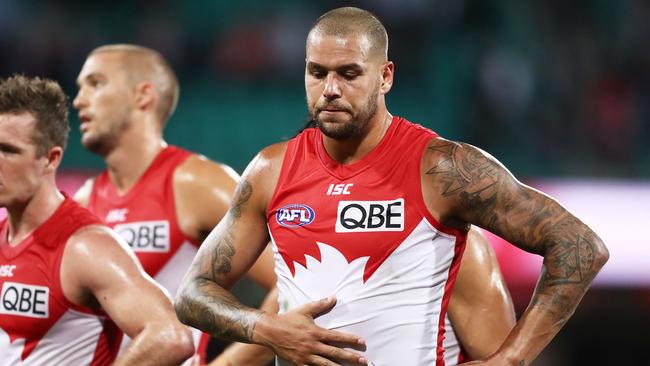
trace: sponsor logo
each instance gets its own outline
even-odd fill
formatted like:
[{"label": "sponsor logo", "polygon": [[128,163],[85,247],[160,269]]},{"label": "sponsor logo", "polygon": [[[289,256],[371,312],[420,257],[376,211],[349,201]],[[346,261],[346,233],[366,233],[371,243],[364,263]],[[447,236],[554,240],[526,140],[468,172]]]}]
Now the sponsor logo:
[{"label": "sponsor logo", "polygon": [[350,189],[353,185],[353,183],[346,184],[344,183],[342,184],[330,184],[327,193],[327,195],[349,195],[350,193]]},{"label": "sponsor logo", "polygon": [[11,282],[4,282],[0,299],[0,313],[36,318],[48,318],[49,314],[49,309],[48,305],[49,299],[49,288],[43,286],[29,285]]},{"label": "sponsor logo", "polygon": [[124,239],[135,252],[169,252],[170,248],[170,236],[169,221],[152,221],[136,222],[116,225],[113,229]]},{"label": "sponsor logo", "polygon": [[315,213],[313,209],[307,205],[301,204],[289,204],[278,209],[276,215],[276,219],[279,224],[286,227],[299,227],[304,226],[309,224],[313,221],[315,217]]},{"label": "sponsor logo", "polygon": [[16,265],[0,265],[0,277],[13,277],[13,271],[16,267]]},{"label": "sponsor logo", "polygon": [[338,232],[369,232],[392,231],[404,231],[404,199],[400,198],[395,200],[379,201],[339,201],[335,231]]},{"label": "sponsor logo", "polygon": [[122,208],[120,209],[113,209],[109,211],[105,219],[107,223],[117,222],[121,222],[126,221],[126,215],[128,212],[128,208]]}]

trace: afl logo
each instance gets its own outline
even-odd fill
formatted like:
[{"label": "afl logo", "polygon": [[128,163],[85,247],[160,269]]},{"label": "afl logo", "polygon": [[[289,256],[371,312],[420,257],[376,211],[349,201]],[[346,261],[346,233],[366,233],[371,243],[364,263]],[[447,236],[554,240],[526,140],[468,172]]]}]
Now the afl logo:
[{"label": "afl logo", "polygon": [[304,226],[309,224],[313,221],[315,217],[315,213],[313,209],[307,205],[301,204],[290,204],[282,207],[277,210],[276,217],[277,222],[281,225],[287,227],[297,227]]}]

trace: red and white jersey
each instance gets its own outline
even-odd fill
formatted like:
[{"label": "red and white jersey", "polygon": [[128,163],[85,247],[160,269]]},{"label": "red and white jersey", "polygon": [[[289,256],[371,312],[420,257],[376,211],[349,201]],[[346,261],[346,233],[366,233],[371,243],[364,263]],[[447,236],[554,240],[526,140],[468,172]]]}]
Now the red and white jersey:
[{"label": "red and white jersey", "polygon": [[101,311],[73,304],[64,296],[60,282],[62,254],[70,236],[82,227],[100,223],[99,219],[67,197],[53,215],[16,246],[10,246],[8,242],[8,223],[6,219],[0,223],[0,365],[109,365],[115,359],[121,339],[121,332]]},{"label": "red and white jersey", "polygon": [[279,179],[266,215],[275,256],[281,312],[333,295],[337,296],[337,304],[331,311],[317,318],[316,323],[323,327],[362,336],[367,342],[365,353],[370,365],[381,366],[456,365],[459,357],[459,345],[447,319],[447,307],[465,244],[466,232],[443,226],[436,221],[425,206],[421,185],[421,161],[426,144],[437,135],[429,130],[395,116],[381,143],[357,163],[342,165],[333,160],[324,149],[321,131],[316,128],[307,129],[288,143]]},{"label": "red and white jersey", "polygon": [[[180,228],[176,214],[173,190],[173,175],[176,168],[192,155],[189,151],[169,145],[159,153],[142,176],[126,194],[119,195],[106,170],[95,178],[88,204],[88,209],[101,218],[128,243],[146,271],[174,297],[184,275],[201,245],[185,235]],[[194,342],[202,356],[208,341],[207,335],[200,339],[201,333],[193,328]]]}]

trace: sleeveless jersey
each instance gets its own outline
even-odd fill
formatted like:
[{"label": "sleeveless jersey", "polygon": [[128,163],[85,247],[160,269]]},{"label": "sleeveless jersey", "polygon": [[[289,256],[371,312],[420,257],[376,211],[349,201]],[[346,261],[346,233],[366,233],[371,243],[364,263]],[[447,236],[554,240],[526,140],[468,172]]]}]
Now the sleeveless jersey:
[{"label": "sleeveless jersey", "polygon": [[458,361],[460,348],[447,318],[447,307],[465,244],[466,232],[446,227],[437,222],[425,206],[421,185],[421,161],[426,144],[437,134],[395,116],[382,141],[360,161],[344,165],[333,160],[324,149],[321,131],[316,128],[307,129],[288,142],[278,182],[267,212],[267,219],[274,252],[281,312],[333,295],[337,297],[336,306],[329,312],[316,318],[316,323],[323,327],[362,336],[366,341],[365,355],[370,365],[385,366],[455,365]]},{"label": "sleeveless jersey", "polygon": [[0,365],[109,365],[115,360],[122,334],[101,311],[73,304],[64,296],[60,281],[62,255],[70,236],[82,227],[100,223],[99,219],[67,197],[55,213],[15,247],[8,244],[8,220],[0,222],[0,285],[1,289],[0,314]]},{"label": "sleeveless jersey", "polygon": [[[180,230],[176,214],[173,190],[173,175],[176,168],[192,155],[189,151],[169,145],[159,153],[142,176],[126,194],[119,195],[106,170],[95,178],[88,204],[88,209],[100,217],[130,245],[147,273],[168,290],[171,296],[175,295],[182,279],[198,250],[199,243],[195,243]],[[199,354],[204,355],[209,338],[193,328],[194,342]]]}]

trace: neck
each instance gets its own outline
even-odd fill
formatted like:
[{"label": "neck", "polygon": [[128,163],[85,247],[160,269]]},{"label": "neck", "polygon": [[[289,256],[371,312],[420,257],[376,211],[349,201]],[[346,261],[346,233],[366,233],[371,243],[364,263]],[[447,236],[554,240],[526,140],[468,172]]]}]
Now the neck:
[{"label": "neck", "polygon": [[368,123],[366,130],[358,136],[343,140],[334,139],[323,135],[323,144],[328,154],[336,161],[342,164],[351,164],[360,160],[376,147],[380,143],[392,121],[392,115],[384,108],[379,110]]},{"label": "neck", "polygon": [[53,176],[40,186],[38,191],[26,202],[6,207],[9,226],[8,235],[8,241],[10,245],[14,246],[20,243],[45,221],[51,217],[63,201],[65,197],[58,191]]},{"label": "neck", "polygon": [[144,173],[156,157],[161,150],[167,146],[166,142],[162,139],[162,133],[159,128],[153,127],[151,123],[143,123],[139,124],[133,124],[135,128],[124,131],[117,146],[108,154],[105,156],[105,160],[110,178],[119,193],[125,193],[132,187]]}]

